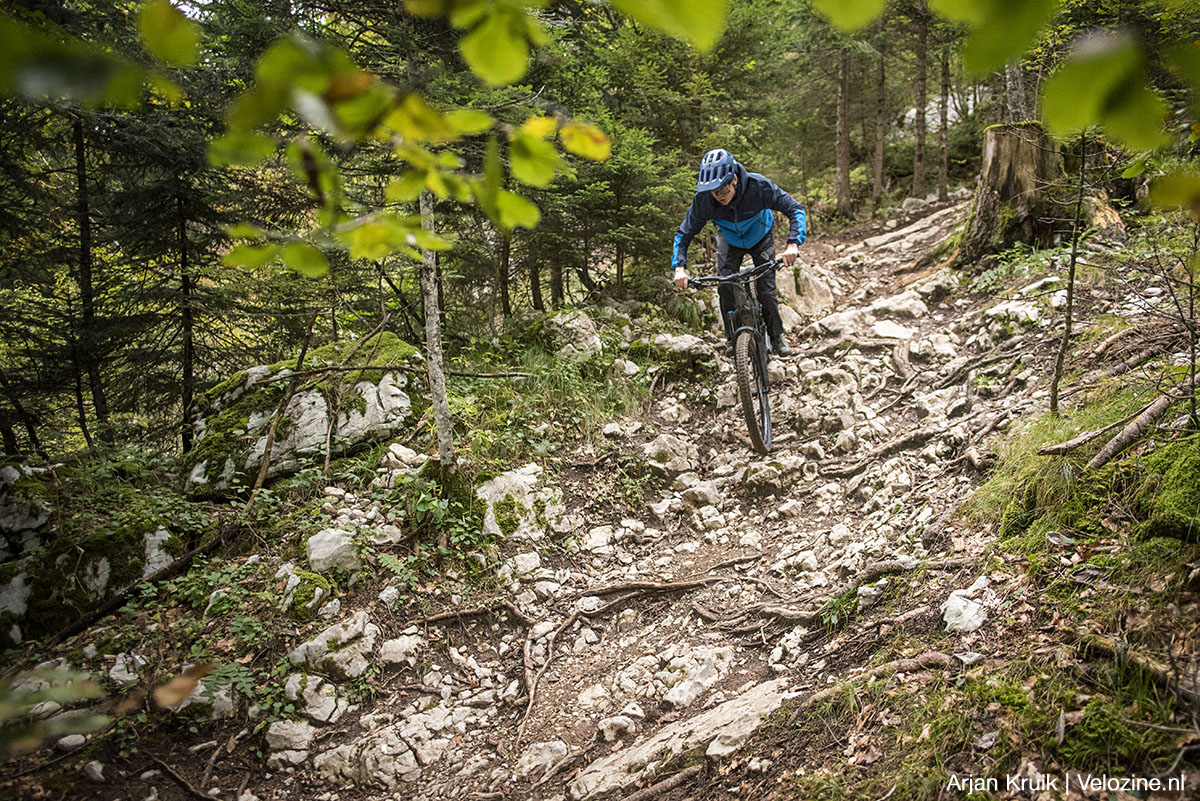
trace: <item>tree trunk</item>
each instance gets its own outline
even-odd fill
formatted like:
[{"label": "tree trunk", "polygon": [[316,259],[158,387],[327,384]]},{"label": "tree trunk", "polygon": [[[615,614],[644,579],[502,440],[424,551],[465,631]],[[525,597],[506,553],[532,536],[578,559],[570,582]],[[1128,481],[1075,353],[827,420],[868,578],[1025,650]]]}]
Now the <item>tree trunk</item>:
[{"label": "tree trunk", "polygon": [[511,264],[511,233],[502,231],[500,247],[500,255],[497,275],[502,314],[506,318],[512,315],[509,286],[509,272]]},{"label": "tree trunk", "polygon": [[1058,350],[1050,392],[1049,409],[1052,415],[1058,416],[1059,388],[1064,369],[1065,359],[1072,333],[1074,293],[1074,288],[1079,240],[1081,231],[1081,215],[1084,197],[1086,166],[1086,134],[1080,134],[1080,157],[1079,180],[1072,234],[1072,243],[1068,271],[1067,301],[1064,312],[1065,316],[1065,327],[1063,337]]},{"label": "tree trunk", "polygon": [[83,388],[80,349],[77,341],[72,338],[71,347],[71,359],[75,390],[76,410],[81,431],[89,451],[94,450],[95,445],[88,425]]},{"label": "tree trunk", "polygon": [[530,282],[531,300],[533,308],[537,311],[541,312],[545,310],[541,287],[540,272],[536,259],[531,259],[529,267],[530,273]]},{"label": "tree trunk", "polygon": [[940,162],[938,185],[938,199],[943,202],[948,201],[948,123],[950,84],[949,55],[949,44],[943,44],[941,51],[941,87],[939,107],[939,140]]},{"label": "tree trunk", "polygon": [[550,268],[551,302],[553,307],[562,307],[564,300],[564,280],[563,271],[559,263],[555,262]]},{"label": "tree trunk", "polygon": [[4,455],[12,457],[21,457],[22,453],[18,444],[10,413],[7,409],[0,409],[0,439],[3,443]]},{"label": "tree trunk", "polygon": [[1032,115],[1025,85],[1025,74],[1018,60],[1007,64],[1005,68],[1005,90],[1007,106],[1008,122],[1013,123],[1021,123],[1032,119]]},{"label": "tree trunk", "polygon": [[927,87],[926,83],[928,55],[927,51],[928,29],[928,20],[922,7],[918,6],[916,19],[917,33],[916,71],[914,83],[915,95],[915,138],[912,197],[924,197],[926,191],[925,168]]},{"label": "tree trunk", "polygon": [[195,391],[195,369],[193,295],[193,279],[190,272],[186,219],[181,195],[177,195],[176,204],[180,259],[181,303],[182,335],[183,339],[182,358],[182,378],[181,399],[182,411],[181,446],[184,453],[190,452],[193,443],[192,420]]},{"label": "tree trunk", "polygon": [[850,183],[849,102],[848,98],[849,66],[849,54],[844,48],[838,51],[837,62],[836,144],[836,210],[839,215],[845,217],[852,217]]},{"label": "tree trunk", "polygon": [[1001,250],[1018,241],[1042,247],[1051,245],[1054,235],[1053,226],[1045,220],[1056,215],[1055,209],[1048,209],[1045,188],[1062,177],[1062,163],[1058,147],[1037,123],[1028,123],[1021,125],[997,125],[985,132],[981,173],[968,229],[956,262],[962,266],[975,264],[984,256]]},{"label": "tree trunk", "polygon": [[78,279],[81,301],[81,316],[79,337],[81,366],[87,377],[100,438],[103,442],[113,443],[113,433],[109,424],[109,414],[96,355],[97,335],[95,328],[95,301],[93,284],[92,233],[90,214],[90,196],[86,166],[85,147],[82,120],[74,119],[73,132],[75,151],[77,190],[77,223],[79,227],[79,270]]},{"label": "tree trunk", "polygon": [[[453,444],[452,420],[450,414],[446,389],[442,347],[441,316],[439,308],[436,255],[433,250],[425,250],[421,274],[422,297],[424,301],[428,375],[441,470],[452,474],[456,468]],[[432,196],[428,191],[422,191],[419,202],[423,228],[432,233],[434,229]]]},{"label": "tree trunk", "polygon": [[7,398],[22,425],[25,429],[30,442],[30,447],[33,452],[43,456],[47,455],[41,444],[37,434],[35,421],[24,407],[19,398],[2,371],[0,371],[0,387],[2,387]]},{"label": "tree trunk", "polygon": [[873,169],[872,202],[873,206],[878,206],[883,192],[883,170],[885,137],[886,99],[886,50],[881,47],[877,66],[876,85],[875,133]]}]

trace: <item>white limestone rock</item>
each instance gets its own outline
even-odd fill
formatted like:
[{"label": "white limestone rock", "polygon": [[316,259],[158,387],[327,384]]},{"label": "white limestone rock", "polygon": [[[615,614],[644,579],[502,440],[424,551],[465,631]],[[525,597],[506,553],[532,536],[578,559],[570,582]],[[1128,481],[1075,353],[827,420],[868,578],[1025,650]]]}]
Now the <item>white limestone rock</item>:
[{"label": "white limestone rock", "polygon": [[363,674],[369,665],[368,658],[374,650],[375,643],[380,631],[379,627],[370,621],[369,614],[363,609],[352,615],[348,620],[330,627],[313,639],[300,645],[289,654],[289,662],[296,667],[306,665],[315,669],[327,671],[344,678],[353,678]]},{"label": "white limestone rock", "polygon": [[354,572],[360,569],[361,565],[358,548],[354,542],[352,532],[343,529],[327,528],[308,538],[306,545],[306,551],[309,563],[314,572],[323,574],[335,567],[341,568],[349,572]]}]

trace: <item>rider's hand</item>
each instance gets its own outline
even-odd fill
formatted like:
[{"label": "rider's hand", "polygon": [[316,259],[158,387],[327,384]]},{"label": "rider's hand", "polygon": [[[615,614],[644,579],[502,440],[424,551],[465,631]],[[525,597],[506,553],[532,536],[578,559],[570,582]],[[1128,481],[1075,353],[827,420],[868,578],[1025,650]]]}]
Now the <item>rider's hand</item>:
[{"label": "rider's hand", "polygon": [[681,289],[686,289],[688,286],[689,277],[683,265],[675,268],[674,277],[674,282],[677,287]]},{"label": "rider's hand", "polygon": [[787,266],[791,266],[799,254],[799,249],[798,244],[793,242],[794,243],[789,243],[782,255],[782,259],[786,267]]}]

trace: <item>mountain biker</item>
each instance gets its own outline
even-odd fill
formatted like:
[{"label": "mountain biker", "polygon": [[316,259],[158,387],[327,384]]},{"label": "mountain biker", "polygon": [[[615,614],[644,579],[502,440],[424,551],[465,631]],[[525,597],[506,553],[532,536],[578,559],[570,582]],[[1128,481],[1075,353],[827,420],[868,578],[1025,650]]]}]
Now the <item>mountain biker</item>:
[{"label": "mountain biker", "polygon": [[[788,245],[782,255],[784,264],[790,266],[799,254],[798,246],[806,240],[806,214],[803,206],[764,175],[749,172],[725,149],[714,149],[705,154],[701,160],[695,196],[675,236],[672,262],[675,284],[681,288],[687,288],[686,252],[691,241],[710,220],[718,227],[718,274],[724,276],[738,272],[747,252],[756,266],[775,259],[775,247],[772,232],[775,211],[785,212],[789,221]],[[793,353],[783,338],[781,318],[779,314],[775,274],[769,271],[757,279],[757,290],[769,336],[771,350],[782,357]],[[726,335],[731,345],[733,340],[729,312],[735,308],[732,289],[722,284],[717,290]]]}]

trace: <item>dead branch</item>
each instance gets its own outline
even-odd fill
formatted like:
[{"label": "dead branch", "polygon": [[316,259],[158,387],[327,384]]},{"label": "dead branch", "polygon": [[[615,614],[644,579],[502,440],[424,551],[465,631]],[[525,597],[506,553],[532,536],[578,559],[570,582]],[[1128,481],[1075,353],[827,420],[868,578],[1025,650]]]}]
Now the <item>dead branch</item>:
[{"label": "dead branch", "polygon": [[1078,641],[1084,650],[1096,652],[1115,659],[1125,659],[1143,671],[1155,681],[1173,694],[1193,704],[1200,704],[1200,691],[1195,687],[1188,687],[1176,680],[1168,666],[1151,657],[1130,648],[1127,643],[1097,634],[1090,634],[1083,637]]},{"label": "dead branch", "polygon": [[1096,430],[1085,432],[1070,440],[1043,448],[1038,451],[1038,455],[1055,455],[1069,451],[1082,446],[1112,429],[1126,424],[1136,416],[1146,411],[1152,403],[1140,409],[1115,422]]},{"label": "dead branch", "polygon": [[1168,350],[1175,340],[1174,336],[1157,342],[1130,356],[1121,362],[1101,370],[1092,371],[1086,374],[1077,381],[1072,389],[1079,389],[1086,385],[1094,384],[1104,379],[1124,374],[1147,362],[1156,356]]},{"label": "dead branch", "polygon": [[1108,442],[1088,463],[1086,469],[1091,470],[1099,468],[1143,435],[1175,400],[1175,393],[1170,393],[1161,396],[1147,407],[1130,423],[1119,433]]},{"label": "dead branch", "polygon": [[152,761],[156,763],[190,795],[204,801],[211,801],[213,797],[201,792],[182,776],[162,760],[156,757],[151,757]]},{"label": "dead branch", "polygon": [[1122,339],[1142,330],[1141,326],[1130,326],[1114,333],[1108,337],[1096,346],[1089,355],[1089,358],[1093,360],[1098,358],[1104,354],[1107,350]]},{"label": "dead branch", "polygon": [[730,580],[723,578],[706,577],[702,579],[667,583],[639,582],[605,588],[587,593],[588,596],[608,595],[628,591],[628,593],[591,611],[575,610],[550,634],[547,641],[545,661],[530,680],[528,674],[531,662],[532,640],[532,628],[525,642],[528,693],[529,699],[515,741],[515,747],[519,746],[536,699],[536,691],[543,676],[553,661],[555,654],[554,646],[560,634],[582,617],[591,618],[597,617],[639,596],[693,588]]},{"label": "dead branch", "polygon": [[223,524],[217,536],[211,541],[184,554],[167,566],[148,577],[137,581],[129,585],[98,607],[86,613],[62,629],[49,641],[49,645],[55,645],[88,628],[96,622],[122,607],[134,590],[145,584],[156,584],[180,574],[188,567],[196,556],[210,554],[223,544],[232,528]]},{"label": "dead branch", "polygon": [[651,786],[627,796],[624,801],[648,801],[673,789],[701,773],[704,769],[702,765],[693,765],[670,777]]},{"label": "dead branch", "polygon": [[800,700],[789,719],[789,724],[794,724],[802,712],[839,694],[846,685],[854,685],[872,681],[885,675],[914,672],[924,668],[941,667],[947,669],[953,669],[957,663],[953,656],[939,652],[926,652],[915,657],[896,660],[861,673],[843,682],[832,685],[815,694]]}]

